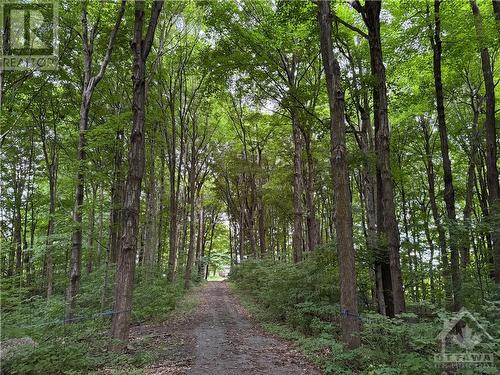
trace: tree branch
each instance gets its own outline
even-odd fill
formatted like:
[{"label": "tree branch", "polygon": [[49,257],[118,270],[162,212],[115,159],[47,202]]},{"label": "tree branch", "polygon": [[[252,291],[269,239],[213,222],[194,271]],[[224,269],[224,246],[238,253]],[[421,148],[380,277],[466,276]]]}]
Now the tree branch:
[{"label": "tree branch", "polygon": [[143,48],[142,55],[144,59],[148,56],[152,46],[155,32],[158,21],[164,2],[164,0],[155,0],[151,12],[151,17],[146,35],[143,44]]},{"label": "tree branch", "polygon": [[125,10],[126,0],[122,0],[115,23],[114,27],[110,35],[107,48],[106,53],[100,67],[99,72],[93,79],[92,83],[93,87],[101,80],[109,63],[114,45],[117,33],[121,23]]},{"label": "tree branch", "polygon": [[353,25],[350,24],[339,17],[336,15],[334,14],[332,15],[335,21],[343,25],[349,29],[359,34],[363,37],[367,39],[369,35],[357,27]]}]

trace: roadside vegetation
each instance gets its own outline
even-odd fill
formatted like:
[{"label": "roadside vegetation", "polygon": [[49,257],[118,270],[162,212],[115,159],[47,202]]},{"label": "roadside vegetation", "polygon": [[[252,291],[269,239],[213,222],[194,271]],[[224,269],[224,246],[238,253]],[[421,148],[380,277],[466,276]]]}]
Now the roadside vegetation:
[{"label": "roadside vegetation", "polygon": [[[31,291],[18,285],[2,283],[1,339],[20,338],[30,338],[34,344],[23,345],[2,354],[1,368],[2,374],[87,374],[108,369],[113,374],[141,372],[143,368],[165,355],[166,346],[159,346],[147,337],[137,339],[130,343],[124,351],[119,353],[110,350],[109,332],[111,319],[111,311],[102,305],[103,298],[102,283],[105,270],[99,269],[84,277],[78,307],[79,313],[71,324],[64,323],[64,295],[56,294],[49,299],[39,296],[30,296]],[[139,336],[144,327],[183,315],[189,315],[195,303],[186,293],[181,283],[170,283],[161,275],[146,275],[139,273],[137,285],[134,292],[135,303],[132,312],[132,331]],[[109,300],[107,294],[104,301],[104,306],[108,306]]]},{"label": "roadside vegetation", "polygon": [[[361,346],[353,350],[346,349],[340,340],[340,319],[346,319],[340,315],[338,279],[335,250],[334,246],[324,246],[316,251],[300,264],[285,263],[272,260],[249,261],[235,268],[230,276],[233,288],[253,317],[257,319],[268,332],[293,341],[327,374],[441,374],[444,369],[435,367],[434,355],[439,354],[441,342],[436,338],[443,328],[443,322],[453,315],[444,309],[429,303],[409,303],[406,312],[392,319],[378,314],[375,307],[365,301],[360,301]],[[494,337],[500,337],[500,311],[494,302],[485,302],[481,305],[477,300],[472,302],[481,324]],[[474,350],[498,353],[500,349],[500,339],[477,346]],[[458,372],[466,374],[496,374],[496,368],[483,368]],[[486,301],[499,301],[500,294],[496,291],[485,297]],[[499,364],[497,355],[496,363],[497,369]]]}]

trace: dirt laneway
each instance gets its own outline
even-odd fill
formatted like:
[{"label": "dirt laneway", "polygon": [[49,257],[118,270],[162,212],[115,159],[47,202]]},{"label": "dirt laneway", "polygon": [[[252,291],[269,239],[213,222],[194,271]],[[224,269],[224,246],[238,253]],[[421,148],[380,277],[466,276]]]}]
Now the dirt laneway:
[{"label": "dirt laneway", "polygon": [[[189,319],[180,324],[170,325],[168,339],[180,343],[175,353],[177,366],[170,360],[152,367],[146,372],[150,374],[222,375],[296,375],[300,374],[315,375],[322,374],[288,343],[264,333],[260,327],[248,317],[236,298],[232,294],[226,282],[210,282],[195,291],[195,297],[198,301],[197,307]],[[182,361],[178,356],[183,356]]]}]

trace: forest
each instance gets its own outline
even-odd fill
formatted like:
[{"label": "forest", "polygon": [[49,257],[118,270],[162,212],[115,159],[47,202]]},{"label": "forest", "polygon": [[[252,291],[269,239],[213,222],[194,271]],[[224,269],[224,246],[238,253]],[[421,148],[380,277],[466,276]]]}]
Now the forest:
[{"label": "forest", "polygon": [[[0,370],[1,374],[495,374],[500,370],[500,194],[498,160],[500,1],[494,0],[30,0],[0,1],[2,46],[0,72],[0,319]],[[43,67],[28,59],[50,49],[55,63]]]}]

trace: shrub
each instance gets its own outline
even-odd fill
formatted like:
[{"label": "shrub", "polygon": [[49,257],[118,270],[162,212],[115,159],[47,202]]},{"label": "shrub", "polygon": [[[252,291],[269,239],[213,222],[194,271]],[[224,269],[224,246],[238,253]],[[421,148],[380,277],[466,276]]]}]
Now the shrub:
[{"label": "shrub", "polygon": [[[370,310],[360,312],[363,326],[361,336],[362,346],[354,350],[348,350],[339,342],[340,328],[338,276],[335,263],[335,250],[330,246],[325,246],[309,255],[304,261],[298,264],[283,263],[271,260],[248,261],[235,268],[229,278],[246,296],[250,296],[258,313],[258,317],[266,322],[265,326],[274,333],[298,342],[304,351],[310,355],[313,360],[321,365],[326,374],[401,374],[414,373],[431,374],[439,370],[434,368],[433,355],[440,350],[436,338],[442,327],[442,319],[450,316],[441,309],[429,304],[418,306],[410,306],[409,312],[394,319],[390,319]],[[498,319],[498,309],[491,307],[484,312],[488,319]]]},{"label": "shrub", "polygon": [[234,269],[230,275],[230,280],[234,281],[240,288],[251,292],[256,301],[266,309],[270,318],[277,321],[287,321],[304,332],[309,333],[312,329],[311,324],[316,317],[316,326],[318,319],[331,323],[339,310],[337,303],[339,299],[338,280],[334,262],[334,249],[328,246],[317,250],[303,262],[297,265],[275,261],[270,259],[259,261],[248,261]]}]

